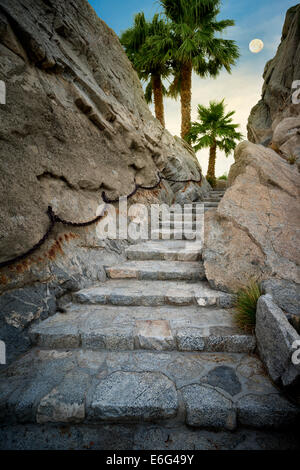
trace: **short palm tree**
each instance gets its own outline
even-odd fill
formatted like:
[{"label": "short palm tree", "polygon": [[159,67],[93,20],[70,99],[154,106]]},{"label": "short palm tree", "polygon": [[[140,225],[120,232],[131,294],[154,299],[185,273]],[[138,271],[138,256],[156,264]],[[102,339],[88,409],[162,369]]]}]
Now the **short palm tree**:
[{"label": "short palm tree", "polygon": [[193,69],[200,77],[212,76],[216,77],[223,67],[229,72],[239,56],[239,51],[235,41],[215,37],[215,33],[221,33],[226,27],[235,25],[233,20],[216,21],[216,17],[219,12],[220,0],[159,0],[167,17],[172,22],[168,38],[164,37],[162,41],[154,37],[153,48],[157,54],[164,52],[166,59],[173,60],[175,75],[175,79],[170,89],[171,96],[176,97],[179,93],[181,97],[181,113],[182,117],[181,132],[181,137],[185,138],[189,131],[191,123],[191,105],[192,73]]},{"label": "short palm tree", "polygon": [[169,27],[167,23],[156,14],[153,18],[151,22],[146,21],[144,13],[140,13],[134,16],[134,26],[128,29],[121,35],[120,40],[140,79],[146,83],[145,96],[147,102],[152,103],[152,95],[154,98],[155,114],[157,118],[165,128],[163,96],[167,93],[163,83],[163,79],[167,78],[171,72],[170,62],[167,59],[164,54],[154,53],[151,44],[151,38],[154,36],[161,38],[169,35]]},{"label": "short palm tree", "polygon": [[216,182],[215,171],[216,155],[217,149],[224,151],[227,157],[235,148],[237,144],[243,137],[241,133],[237,131],[239,124],[233,124],[231,119],[235,112],[234,110],[226,114],[224,100],[220,102],[210,101],[209,107],[198,105],[198,122],[192,122],[190,130],[186,137],[187,141],[192,144],[196,144],[193,147],[196,152],[201,149],[209,147],[210,151],[209,156],[209,162],[207,176],[208,181],[214,186]]}]

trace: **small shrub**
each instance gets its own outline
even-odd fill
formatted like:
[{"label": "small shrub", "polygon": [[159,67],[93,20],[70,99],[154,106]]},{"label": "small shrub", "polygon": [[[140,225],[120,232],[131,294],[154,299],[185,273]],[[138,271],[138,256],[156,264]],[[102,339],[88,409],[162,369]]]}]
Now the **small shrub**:
[{"label": "small shrub", "polygon": [[228,176],[226,173],[221,176],[217,178],[219,179],[217,180],[223,180],[227,181],[228,180]]},{"label": "small shrub", "polygon": [[206,179],[213,189],[216,185],[216,178],[213,178],[207,175],[206,178]]},{"label": "small shrub", "polygon": [[238,325],[243,329],[249,331],[253,331],[255,327],[256,319],[256,310],[257,302],[259,298],[262,294],[260,287],[256,281],[252,281],[248,286],[239,290],[236,296],[235,305],[235,320]]},{"label": "small shrub", "polygon": [[298,158],[294,155],[290,155],[287,159],[287,160],[290,164],[291,165],[295,164],[297,159]]}]

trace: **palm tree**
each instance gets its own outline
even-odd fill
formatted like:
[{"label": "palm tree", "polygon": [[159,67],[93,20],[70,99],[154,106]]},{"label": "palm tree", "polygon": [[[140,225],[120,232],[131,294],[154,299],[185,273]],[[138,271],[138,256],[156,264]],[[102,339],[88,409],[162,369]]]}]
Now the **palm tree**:
[{"label": "palm tree", "polygon": [[185,139],[190,143],[196,144],[193,147],[196,152],[201,149],[209,147],[210,151],[209,156],[209,162],[207,175],[207,179],[213,187],[216,183],[215,171],[216,155],[217,148],[223,151],[227,157],[235,148],[237,144],[243,137],[241,133],[236,130],[239,126],[238,124],[233,124],[231,117],[235,114],[235,110],[225,114],[225,107],[224,100],[220,101],[221,102],[210,101],[209,107],[198,104],[198,122],[192,122],[190,130]]},{"label": "palm tree", "polygon": [[142,81],[146,82],[145,97],[148,103],[152,103],[152,95],[154,98],[155,114],[157,118],[165,128],[163,97],[167,92],[163,84],[163,79],[167,78],[171,72],[170,62],[166,58],[164,54],[154,53],[151,43],[151,38],[154,36],[161,39],[169,35],[169,25],[156,14],[153,18],[151,22],[146,21],[144,13],[140,13],[134,16],[134,25],[122,34],[120,40],[139,77]]},{"label": "palm tree", "polygon": [[232,68],[240,54],[235,41],[215,37],[215,33],[221,33],[226,27],[235,25],[233,20],[216,21],[216,17],[219,12],[220,0],[160,0],[166,15],[172,22],[169,32],[169,37],[162,40],[153,38],[153,47],[158,54],[164,53],[166,60],[173,60],[175,72],[175,79],[170,89],[170,95],[175,98],[179,93],[181,97],[181,114],[182,118],[181,131],[181,137],[185,138],[189,131],[191,124],[191,105],[192,73],[193,69],[200,77],[212,76],[216,77],[223,67],[230,73]]}]

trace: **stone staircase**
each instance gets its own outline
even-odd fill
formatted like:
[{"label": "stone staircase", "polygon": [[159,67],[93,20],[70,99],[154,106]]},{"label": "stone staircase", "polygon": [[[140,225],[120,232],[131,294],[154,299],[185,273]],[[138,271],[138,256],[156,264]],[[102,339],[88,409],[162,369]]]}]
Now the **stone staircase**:
[{"label": "stone staircase", "polygon": [[208,196],[204,198],[203,203],[204,201],[204,209],[205,211],[217,208],[219,203],[224,195],[225,194],[225,190],[218,190],[212,189],[214,190],[211,190],[209,195]]},{"label": "stone staircase", "polygon": [[[185,429],[190,426],[199,432],[238,432],[245,428],[258,430],[271,429],[273,433],[279,429],[293,426],[299,416],[299,409],[285,398],[267,377],[260,361],[255,355],[255,337],[238,330],[233,320],[231,295],[212,289],[207,282],[201,257],[202,240],[193,241],[172,239],[149,241],[129,246],[126,251],[127,260],[116,266],[106,267],[108,281],[75,293],[64,313],[59,313],[31,327],[32,349],[4,371],[0,377],[0,414],[2,423],[6,423],[4,439],[18,426],[31,425],[39,437],[45,425],[69,425],[73,431],[79,426],[87,436],[91,426],[132,424]],[[217,204],[221,196],[213,193],[206,204]],[[172,231],[176,231],[175,219]]]}]

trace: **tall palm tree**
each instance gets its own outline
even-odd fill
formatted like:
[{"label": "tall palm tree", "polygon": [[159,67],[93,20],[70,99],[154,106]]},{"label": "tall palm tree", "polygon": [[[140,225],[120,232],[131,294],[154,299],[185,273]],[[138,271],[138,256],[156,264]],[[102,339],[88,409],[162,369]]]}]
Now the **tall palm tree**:
[{"label": "tall palm tree", "polygon": [[165,54],[153,53],[151,42],[153,36],[158,37],[161,39],[169,35],[169,27],[167,23],[156,14],[150,23],[145,18],[144,13],[140,13],[134,16],[134,26],[128,29],[121,35],[120,40],[140,79],[146,83],[145,96],[147,102],[151,104],[153,95],[155,110],[155,115],[165,128],[163,96],[167,93],[163,83],[163,79],[167,78],[171,72],[170,62],[166,58]]},{"label": "tall palm tree", "polygon": [[223,67],[229,72],[239,56],[239,51],[235,41],[215,37],[215,33],[221,33],[226,27],[235,25],[233,20],[227,20],[217,21],[216,17],[220,11],[220,0],[160,0],[166,15],[172,22],[168,39],[153,38],[153,46],[156,53],[165,53],[166,60],[172,58],[175,65],[175,80],[170,89],[171,96],[176,97],[179,93],[181,97],[181,113],[182,117],[181,132],[182,139],[188,134],[191,123],[191,104],[192,74],[193,70],[202,77],[210,76],[216,77]]},{"label": "tall palm tree", "polygon": [[196,152],[201,149],[209,147],[209,164],[208,166],[207,179],[213,187],[216,183],[215,171],[216,155],[217,149],[224,151],[227,157],[235,148],[237,144],[243,137],[241,133],[237,131],[239,124],[233,124],[231,119],[235,112],[234,110],[226,114],[224,100],[219,102],[211,101],[208,107],[198,104],[198,122],[192,122],[190,130],[185,139],[190,143],[195,144],[193,147]]}]

